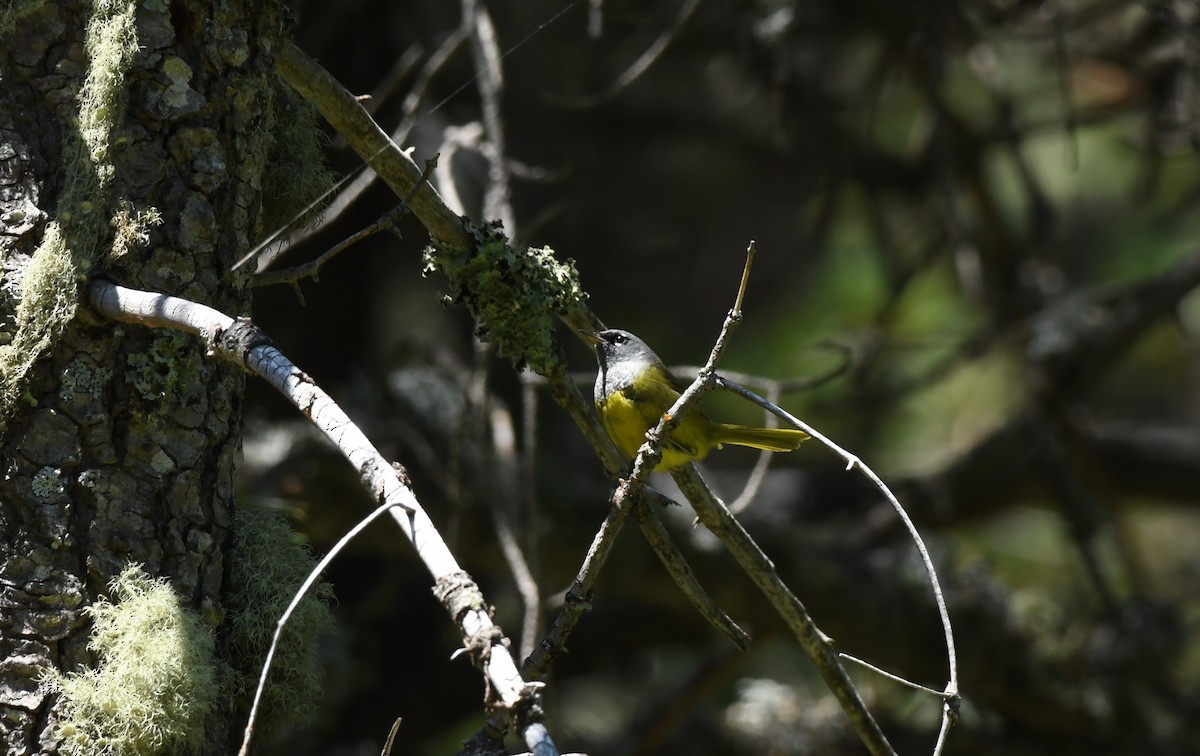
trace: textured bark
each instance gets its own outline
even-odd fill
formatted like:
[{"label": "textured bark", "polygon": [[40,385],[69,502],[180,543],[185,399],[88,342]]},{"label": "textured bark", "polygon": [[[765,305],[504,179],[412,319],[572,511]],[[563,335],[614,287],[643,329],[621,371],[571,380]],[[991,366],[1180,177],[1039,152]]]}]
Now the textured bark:
[{"label": "textured bark", "polygon": [[[77,670],[96,663],[87,646],[90,619],[84,611],[128,562],[142,563],[149,574],[168,577],[174,589],[216,634],[218,655],[222,648],[224,548],[229,540],[240,429],[243,375],[206,359],[199,342],[191,337],[95,321],[82,305],[20,382],[21,393],[0,424],[0,670],[0,747],[10,753],[56,752],[56,698],[39,690],[38,678],[46,669]],[[106,151],[89,150],[78,96],[92,63],[84,35],[93,6],[77,2],[49,3],[16,20],[0,49],[0,344],[12,339],[23,278],[51,223],[60,222],[74,265],[62,286],[70,298],[86,276],[102,274],[120,283],[200,300],[235,315],[249,310],[245,283],[227,271],[260,231],[261,176],[267,153],[275,79],[271,72],[270,47],[279,37],[282,13],[274,4],[203,2],[134,2],[138,46],[111,111],[98,114],[114,119]],[[209,718],[207,752],[227,752],[230,726],[219,711]],[[99,213],[100,224],[79,222],[79,217]],[[77,202],[81,174],[87,202]],[[162,225],[150,223],[153,209],[161,213]]]}]

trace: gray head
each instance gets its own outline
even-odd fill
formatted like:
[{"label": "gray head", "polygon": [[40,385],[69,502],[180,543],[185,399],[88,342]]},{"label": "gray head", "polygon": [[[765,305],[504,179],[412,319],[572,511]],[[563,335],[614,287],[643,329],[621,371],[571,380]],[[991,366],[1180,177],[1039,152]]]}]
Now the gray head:
[{"label": "gray head", "polygon": [[599,365],[599,371],[595,388],[595,399],[599,402],[611,392],[626,388],[649,365],[662,365],[661,361],[645,342],[627,331],[616,329],[607,329],[591,335]]}]

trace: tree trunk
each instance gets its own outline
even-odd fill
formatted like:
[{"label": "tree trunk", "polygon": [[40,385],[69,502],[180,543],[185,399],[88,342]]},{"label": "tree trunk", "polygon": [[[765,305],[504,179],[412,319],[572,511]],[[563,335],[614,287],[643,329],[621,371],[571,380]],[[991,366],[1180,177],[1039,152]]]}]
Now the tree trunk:
[{"label": "tree trunk", "polygon": [[[198,339],[99,321],[88,314],[79,294],[91,276],[198,300],[233,314],[246,314],[250,300],[245,278],[229,270],[261,232],[263,171],[271,148],[279,83],[272,72],[270,52],[282,30],[282,8],[272,3],[98,0],[88,2],[11,2],[0,14],[0,351],[0,464],[0,745],[10,754],[88,750],[77,721],[66,722],[60,687],[38,683],[48,675],[94,668],[104,654],[88,644],[96,614],[84,610],[112,592],[109,582],[132,562],[151,576],[167,577],[183,615],[210,638],[206,675],[222,668],[228,609],[226,589],[235,471],[239,454],[243,375],[207,359]],[[228,752],[233,724],[230,706],[211,705],[200,711],[201,728],[155,748],[168,752]]]}]

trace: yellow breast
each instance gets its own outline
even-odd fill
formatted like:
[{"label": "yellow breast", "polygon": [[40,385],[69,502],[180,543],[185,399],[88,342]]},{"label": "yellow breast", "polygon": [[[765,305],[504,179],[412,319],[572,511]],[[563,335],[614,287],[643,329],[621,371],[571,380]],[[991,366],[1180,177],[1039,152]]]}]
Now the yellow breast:
[{"label": "yellow breast", "polygon": [[[664,411],[670,407],[678,396],[676,392],[665,404],[665,409],[658,409],[657,402],[641,396],[635,401],[633,391],[613,391],[602,403],[597,403],[597,409],[607,433],[622,454],[630,461],[635,457],[639,448],[646,440],[646,432],[657,425]],[[662,448],[662,459],[654,469],[661,472],[679,469],[691,461],[702,459],[707,453],[712,444],[708,439],[708,429],[711,424],[704,416],[692,411],[676,427]]]}]

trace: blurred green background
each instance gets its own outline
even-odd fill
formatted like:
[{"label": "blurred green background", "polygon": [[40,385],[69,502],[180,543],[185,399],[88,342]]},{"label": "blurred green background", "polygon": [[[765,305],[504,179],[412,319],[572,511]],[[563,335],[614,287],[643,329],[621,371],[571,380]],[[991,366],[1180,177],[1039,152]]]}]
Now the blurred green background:
[{"label": "blurred green background", "polygon": [[[947,754],[1198,754],[1200,456],[1197,330],[1200,325],[1200,172],[1195,151],[1200,137],[1200,13],[1194,3],[1020,0],[600,2],[501,0],[487,4],[503,59],[502,121],[516,239],[575,259],[593,309],[608,325],[638,332],[672,366],[703,363],[735,294],[747,242],[759,246],[741,325],[721,366],[774,380],[834,376],[782,398],[783,405],[868,462],[901,496],[936,558],[955,626],[964,705]],[[543,389],[473,343],[468,315],[438,303],[441,280],[421,278],[422,229],[406,218],[399,239],[384,233],[345,252],[304,288],[306,307],[285,286],[259,291],[254,316],[288,354],[336,396],[388,456],[408,466],[416,491],[519,645],[524,607],[496,538],[496,511],[513,522],[551,619],[607,509],[610,486],[583,437]],[[607,753],[852,754],[865,752],[807,660],[731,558],[679,507],[663,514],[706,588],[755,639],[741,655],[692,611],[632,526],[626,528],[545,695],[550,729],[561,749]],[[945,645],[916,553],[885,502],[829,452],[813,444],[775,460],[760,493],[741,517],[837,647],[940,690],[946,683]],[[288,753],[378,753],[393,719],[403,717],[395,753],[447,753],[481,725],[482,683],[464,660],[448,660],[458,642],[407,542],[381,523],[332,568],[340,632],[326,643],[328,684],[320,721],[272,746]],[[386,131],[410,116],[417,162],[440,152],[467,214],[480,220],[489,171],[479,150],[447,148],[453,131],[482,119],[471,42],[444,47],[462,22],[458,3],[294,2],[299,44],[369,103]],[[321,552],[371,507],[349,470],[266,389],[252,385],[243,480],[248,504],[282,509]],[[856,668],[862,694],[901,753],[932,751],[941,703]],[[395,206],[396,198],[377,185],[273,266],[310,259]],[[523,443],[514,496],[500,493],[488,412],[508,412]],[[724,497],[737,498],[756,455],[728,449],[706,459],[704,473]],[[588,348],[563,329],[557,336],[587,392],[595,369]],[[752,406],[716,395],[706,405],[722,419],[755,422]],[[614,93],[614,83],[660,40],[667,44],[640,77]],[[342,176],[359,163],[332,134],[327,161]],[[439,49],[449,54],[441,68],[423,73]]]}]

